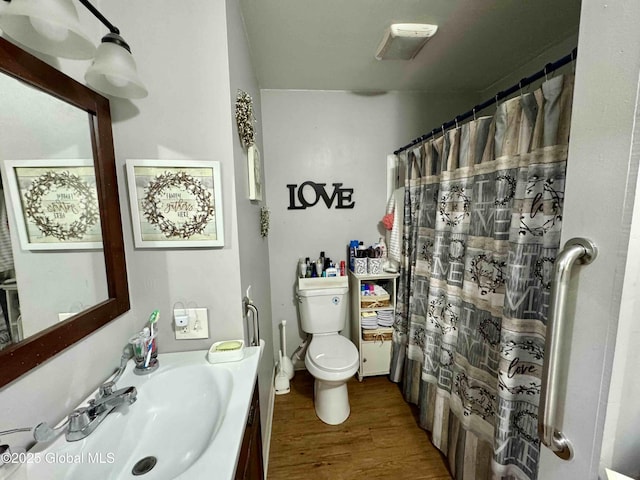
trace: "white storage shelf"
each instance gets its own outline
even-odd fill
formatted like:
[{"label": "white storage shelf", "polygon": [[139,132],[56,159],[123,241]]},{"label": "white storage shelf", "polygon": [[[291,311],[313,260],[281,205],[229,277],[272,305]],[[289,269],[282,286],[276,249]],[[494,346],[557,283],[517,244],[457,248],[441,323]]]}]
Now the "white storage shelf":
[{"label": "white storage shelf", "polygon": [[[384,375],[389,373],[391,354],[391,340],[364,340],[361,323],[362,313],[369,312],[390,311],[393,316],[395,315],[396,301],[396,281],[399,275],[388,273],[377,275],[358,275],[350,271],[348,272],[351,309],[351,337],[359,352],[359,367],[357,373],[358,378],[361,382],[365,376]],[[389,305],[363,309],[361,301],[361,287],[362,283],[372,283],[382,286],[389,294]]]}]

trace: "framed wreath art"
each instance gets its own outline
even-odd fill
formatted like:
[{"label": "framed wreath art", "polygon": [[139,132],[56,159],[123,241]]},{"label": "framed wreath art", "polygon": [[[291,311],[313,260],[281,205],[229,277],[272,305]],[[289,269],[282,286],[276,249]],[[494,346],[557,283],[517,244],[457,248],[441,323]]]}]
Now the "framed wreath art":
[{"label": "framed wreath art", "polygon": [[5,171],[19,239],[22,250],[98,249],[103,247],[93,159],[65,159],[63,160],[9,160],[5,162]]},{"label": "framed wreath art", "polygon": [[219,247],[224,245],[220,165],[218,161],[178,160],[135,160],[129,159],[126,164],[135,246],[139,248],[203,247]]}]

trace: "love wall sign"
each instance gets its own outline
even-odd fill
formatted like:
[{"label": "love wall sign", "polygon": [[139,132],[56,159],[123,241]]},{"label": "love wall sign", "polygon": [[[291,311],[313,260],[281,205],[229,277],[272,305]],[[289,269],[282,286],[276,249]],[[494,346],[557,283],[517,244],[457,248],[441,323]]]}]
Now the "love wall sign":
[{"label": "love wall sign", "polygon": [[332,183],[333,190],[330,195],[326,189],[327,183],[316,183],[312,181],[306,181],[299,185],[295,184],[286,184],[289,191],[289,210],[300,209],[304,209],[315,206],[322,199],[328,209],[335,203],[335,209],[353,209],[356,203],[352,200],[353,188],[342,188],[343,183]]}]

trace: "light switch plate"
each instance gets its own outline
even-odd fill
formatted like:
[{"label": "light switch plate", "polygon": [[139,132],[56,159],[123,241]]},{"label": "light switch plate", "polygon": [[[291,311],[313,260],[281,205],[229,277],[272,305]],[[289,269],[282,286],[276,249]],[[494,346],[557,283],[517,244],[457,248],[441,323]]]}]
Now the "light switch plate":
[{"label": "light switch plate", "polygon": [[183,327],[175,327],[175,338],[179,340],[182,339],[204,339],[209,338],[208,319],[207,308],[190,308],[185,310],[189,317],[189,321],[187,325]]}]

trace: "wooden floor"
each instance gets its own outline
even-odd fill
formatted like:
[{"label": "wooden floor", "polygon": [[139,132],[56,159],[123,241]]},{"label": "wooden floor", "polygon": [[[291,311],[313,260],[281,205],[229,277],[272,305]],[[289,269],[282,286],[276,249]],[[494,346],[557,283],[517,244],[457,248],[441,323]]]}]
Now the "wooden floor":
[{"label": "wooden floor", "polygon": [[441,453],[431,445],[426,432],[416,425],[416,408],[405,402],[397,385],[389,381],[386,376],[366,377],[362,383],[353,378],[348,384],[351,414],[343,424],[335,426],[325,424],[317,418],[313,404],[313,377],[305,371],[297,371],[291,385],[291,393],[276,396],[267,476],[268,480],[287,480],[306,479],[315,480],[400,479],[423,480],[451,480]]}]

